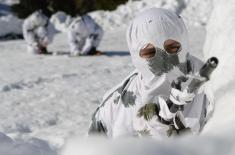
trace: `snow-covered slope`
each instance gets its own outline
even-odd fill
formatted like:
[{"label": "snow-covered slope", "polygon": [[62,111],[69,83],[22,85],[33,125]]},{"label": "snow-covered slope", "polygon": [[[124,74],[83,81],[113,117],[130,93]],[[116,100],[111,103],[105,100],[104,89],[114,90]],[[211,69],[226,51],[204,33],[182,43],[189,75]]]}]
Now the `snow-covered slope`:
[{"label": "snow-covered slope", "polygon": [[27,141],[15,141],[9,137],[2,133],[0,133],[0,154],[3,155],[56,155],[56,151],[51,148],[47,142],[36,138],[27,139]]},{"label": "snow-covered slope", "polygon": [[211,86],[214,92],[215,97],[215,101],[216,107],[214,115],[211,120],[208,124],[205,131],[207,133],[221,134],[228,133],[226,130],[230,130],[235,131],[235,112],[234,114],[235,108],[235,72],[234,68],[235,64],[235,28],[234,30],[235,22],[235,16],[233,16],[235,9],[235,1],[231,0],[227,0],[225,4],[219,0],[215,0],[214,5],[215,7],[212,13],[209,23],[207,27],[207,39],[205,45],[204,52],[206,57],[215,56],[219,58],[220,62],[219,66],[214,75],[211,82]]}]

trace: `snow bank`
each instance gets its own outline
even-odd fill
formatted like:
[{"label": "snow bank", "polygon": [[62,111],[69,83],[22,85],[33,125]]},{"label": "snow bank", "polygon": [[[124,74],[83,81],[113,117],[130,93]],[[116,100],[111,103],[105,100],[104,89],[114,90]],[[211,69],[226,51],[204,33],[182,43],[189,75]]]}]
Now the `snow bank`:
[{"label": "snow bank", "polygon": [[3,155],[56,155],[56,152],[52,150],[52,149],[48,144],[48,143],[42,140],[35,138],[28,139],[27,142],[18,140],[16,141],[13,140],[9,137],[2,133],[0,133],[0,154]]},{"label": "snow bank", "polygon": [[206,24],[210,14],[212,7],[212,0],[203,0],[205,1],[197,0],[156,0],[149,0],[133,1],[129,0],[126,4],[122,5],[119,6],[116,10],[111,12],[109,11],[96,11],[89,14],[98,22],[98,23],[104,27],[104,29],[115,29],[118,27],[126,27],[133,18],[137,13],[151,7],[156,7],[169,9],[181,14],[188,24],[198,26],[202,26]]},{"label": "snow bank", "polygon": [[0,36],[5,36],[11,34],[22,34],[22,23],[23,21],[12,15],[6,15],[8,16],[4,16],[0,17]]},{"label": "snow bank", "polygon": [[[157,141],[150,139],[120,139],[112,141],[101,139],[93,138],[95,139],[75,139],[71,140],[66,144],[69,144],[62,149],[61,155],[157,155],[215,155],[235,155],[235,142],[230,138],[226,136],[218,138],[212,137],[207,136],[202,138],[198,137],[185,137],[178,139],[174,140],[162,141]],[[234,134],[231,135],[235,136]]]},{"label": "snow bank", "polygon": [[19,3],[19,0],[0,0],[0,4],[5,4],[10,5],[14,4]]},{"label": "snow bank", "polygon": [[[112,11],[96,11],[89,13],[105,30],[113,30],[119,28],[126,28],[130,21],[140,12],[144,10],[152,7],[156,7],[168,9],[172,10],[182,15],[185,20],[189,25],[198,26],[204,26],[207,22],[212,9],[212,0],[206,0],[202,1],[198,0],[157,0],[144,0],[134,1],[130,0],[125,4],[118,6],[116,10]],[[72,18],[64,13],[63,12],[59,12],[52,16],[52,23],[54,23],[56,28],[60,31],[65,32],[67,28],[71,22]]]},{"label": "snow bank", "polygon": [[129,23],[135,16],[138,13],[148,8],[155,7],[153,6],[160,7],[170,8],[174,10],[177,9],[172,6],[177,6],[177,2],[172,0],[157,0],[159,1],[151,0],[142,0],[140,1],[129,1],[125,4],[124,5],[120,5],[115,11],[96,11],[89,14],[105,29],[114,29],[118,27],[126,27]]},{"label": "snow bank", "polygon": [[230,130],[235,129],[235,112],[234,114],[235,108],[235,73],[234,67],[235,65],[235,28],[234,30],[235,22],[235,16],[233,15],[235,11],[235,0],[227,0],[225,4],[223,1],[215,0],[214,5],[215,7],[212,13],[209,23],[207,27],[207,39],[205,44],[204,53],[206,58],[213,56],[219,57],[220,62],[219,66],[211,79],[211,86],[215,95],[215,102],[216,106],[214,115],[211,120],[206,127],[205,133],[213,133],[215,134],[227,132],[226,130]]}]

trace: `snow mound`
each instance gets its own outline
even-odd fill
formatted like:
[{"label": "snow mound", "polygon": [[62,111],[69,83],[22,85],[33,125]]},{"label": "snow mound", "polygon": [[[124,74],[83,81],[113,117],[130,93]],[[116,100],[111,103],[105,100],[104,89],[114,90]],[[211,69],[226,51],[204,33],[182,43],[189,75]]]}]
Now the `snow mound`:
[{"label": "snow mound", "polygon": [[226,133],[227,130],[232,130],[232,128],[234,132],[235,127],[234,123],[235,119],[235,112],[234,114],[235,106],[234,102],[235,100],[235,81],[234,76],[235,78],[235,72],[234,68],[235,64],[235,51],[234,53],[235,46],[234,41],[235,43],[235,28],[234,30],[235,22],[235,16],[233,16],[235,9],[235,0],[227,0],[225,4],[219,0],[215,0],[214,3],[215,8],[212,13],[209,23],[207,27],[207,39],[205,44],[204,53],[206,58],[213,56],[218,57],[219,61],[219,65],[215,72],[211,78],[211,82],[210,84],[215,96],[215,106],[216,104],[214,115],[211,120],[206,127],[205,133],[215,133],[213,134],[222,133]]},{"label": "snow mound", "polygon": [[[204,26],[207,22],[212,9],[212,0],[207,0],[203,1],[197,0],[157,0],[159,1],[153,0],[146,0],[134,1],[130,0],[125,4],[118,6],[116,10],[112,11],[104,11],[100,10],[89,13],[96,21],[98,23],[106,30],[113,30],[119,28],[126,28],[130,21],[140,12],[146,9],[154,7],[163,8],[171,10],[177,13],[182,15],[185,20],[189,25],[198,26]],[[59,12],[53,15],[51,20],[55,25],[56,28],[60,31],[65,32],[73,19],[69,16],[62,12]]]},{"label": "snow mound", "polygon": [[207,136],[202,138],[198,137],[185,137],[178,139],[174,140],[162,141],[156,141],[152,139],[120,139],[113,141],[106,140],[97,138],[87,139],[83,139],[79,138],[75,139],[69,141],[66,146],[62,150],[61,155],[121,155],[157,155],[155,154],[162,155],[223,155],[234,155],[235,151],[234,146],[235,148],[235,143],[230,138],[226,136],[222,137],[211,137]]},{"label": "snow mound", "polygon": [[89,14],[105,29],[115,29],[118,27],[126,27],[129,23],[135,16],[138,13],[148,8],[155,7],[169,9],[176,12],[176,13],[181,14],[188,24],[194,25],[197,26],[202,26],[206,24],[210,14],[212,7],[212,0],[207,0],[203,1],[197,0],[157,0],[149,0],[133,1],[129,0],[126,4],[122,5],[119,6],[116,10],[111,12],[109,11],[96,11]]},{"label": "snow mound", "polygon": [[22,34],[22,25],[23,21],[12,15],[6,15],[8,16],[4,16],[0,17],[0,36],[5,36],[9,34]]},{"label": "snow mound", "polygon": [[54,155],[58,154],[48,145],[48,143],[42,140],[35,138],[28,139],[26,143],[26,141],[17,140],[17,141],[14,140],[2,133],[0,133],[0,154],[3,155]]},{"label": "snow mound", "polygon": [[202,0],[204,1],[198,0],[185,0],[186,9],[185,7],[184,11],[183,9],[181,15],[183,16],[185,20],[189,25],[198,26],[203,26],[207,24],[210,17],[211,12],[213,8],[213,0]]}]

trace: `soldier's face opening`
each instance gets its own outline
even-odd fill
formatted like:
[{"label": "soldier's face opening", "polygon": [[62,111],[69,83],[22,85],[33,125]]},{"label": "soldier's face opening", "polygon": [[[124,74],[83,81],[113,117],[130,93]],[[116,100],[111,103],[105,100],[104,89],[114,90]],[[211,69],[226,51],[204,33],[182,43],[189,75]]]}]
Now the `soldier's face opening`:
[{"label": "soldier's face opening", "polygon": [[[172,39],[169,39],[164,42],[164,50],[169,54],[176,54],[181,51],[181,44],[179,42]],[[152,44],[151,43],[147,44],[143,49],[141,49],[139,54],[141,58],[148,59],[154,57],[156,52],[157,52],[157,50],[155,46]]]}]

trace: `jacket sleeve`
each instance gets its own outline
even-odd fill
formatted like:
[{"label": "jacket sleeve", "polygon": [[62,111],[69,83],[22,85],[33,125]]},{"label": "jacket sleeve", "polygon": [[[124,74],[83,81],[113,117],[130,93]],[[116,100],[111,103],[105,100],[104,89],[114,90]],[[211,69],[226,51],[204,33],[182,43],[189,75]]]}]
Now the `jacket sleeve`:
[{"label": "jacket sleeve", "polygon": [[98,47],[103,37],[104,33],[103,29],[98,25],[96,25],[96,27],[94,35],[93,45],[94,47]]},{"label": "jacket sleeve", "polygon": [[[203,84],[197,91],[192,94],[188,94],[184,95],[184,94],[180,92],[179,95],[172,95],[172,90],[171,93],[170,100],[177,104],[178,105],[184,105],[184,107],[183,111],[178,111],[174,113],[171,112],[165,100],[160,98],[158,103],[159,103],[160,110],[159,115],[165,120],[173,120],[173,124],[176,129],[187,128],[189,128],[192,132],[196,134],[200,132],[203,128],[206,122],[210,116],[211,110],[209,110],[212,106],[212,102],[211,98],[209,101],[208,93],[206,91],[205,93],[205,88],[206,84]],[[203,66],[203,62],[198,59],[197,58],[192,56],[188,56],[188,60],[190,60],[192,69],[192,74],[197,74],[202,66]],[[179,99],[183,98],[184,98],[183,101]],[[176,101],[173,100],[175,99]]]},{"label": "jacket sleeve", "polygon": [[88,39],[87,37],[84,45],[80,53],[80,54],[84,55],[88,54],[91,49],[93,46],[94,38],[91,36],[88,37]]},{"label": "jacket sleeve", "polygon": [[174,122],[172,122],[175,129],[179,130],[179,131],[186,128],[189,129],[192,133],[197,134],[202,130],[204,126],[208,119],[208,115],[207,110],[210,104],[210,102],[207,97],[207,96],[204,92],[200,92],[202,93],[197,94],[191,102],[185,105],[184,106],[184,110],[182,111],[177,111],[174,113],[171,112],[168,105],[165,100],[161,99],[159,99],[159,116],[166,121],[172,120]]},{"label": "jacket sleeve", "polygon": [[91,135],[106,135],[107,131],[107,130],[104,123],[102,121],[102,117],[101,113],[100,108],[97,108],[97,109],[94,114],[93,114],[91,123],[89,129],[88,134]]},{"label": "jacket sleeve", "polygon": [[108,136],[112,135],[112,130],[114,115],[115,115],[113,112],[115,108],[114,105],[114,101],[116,97],[115,95],[116,89],[115,87],[109,91],[104,95],[102,103],[99,106],[94,113],[92,117],[92,119],[89,130],[89,135],[91,135],[95,134]]},{"label": "jacket sleeve", "polygon": [[81,52],[81,54],[86,54],[92,49],[90,48],[96,47],[94,48],[98,47],[99,44],[103,36],[103,30],[94,20],[90,18],[85,18],[87,19],[85,23],[86,23],[85,26],[86,24],[86,28],[87,30],[88,28],[89,36],[87,36],[85,44]]},{"label": "jacket sleeve", "polygon": [[52,43],[55,33],[55,29],[53,24],[49,22],[48,26],[46,27],[45,28],[47,33],[46,34],[44,38],[43,37],[43,42],[44,44],[48,44]]},{"label": "jacket sleeve", "polygon": [[74,54],[79,54],[80,50],[79,52],[80,46],[79,48],[78,37],[77,39],[78,35],[75,30],[70,29],[68,33],[68,37],[70,49],[70,52]]}]

